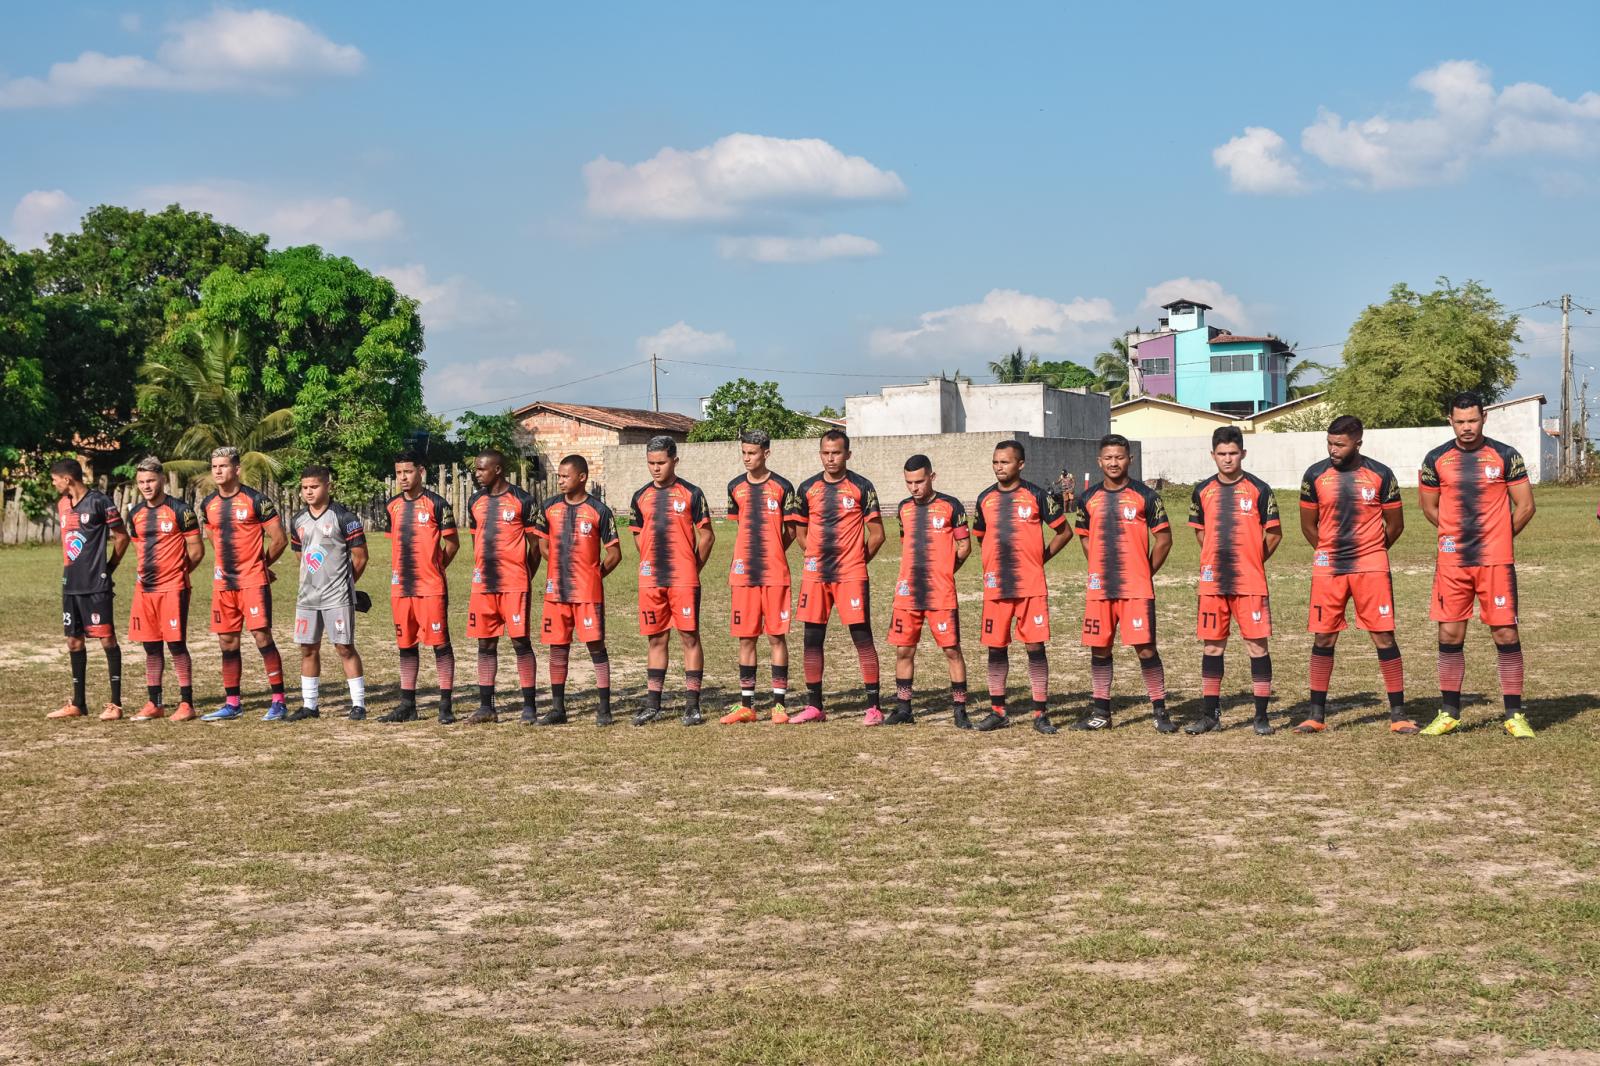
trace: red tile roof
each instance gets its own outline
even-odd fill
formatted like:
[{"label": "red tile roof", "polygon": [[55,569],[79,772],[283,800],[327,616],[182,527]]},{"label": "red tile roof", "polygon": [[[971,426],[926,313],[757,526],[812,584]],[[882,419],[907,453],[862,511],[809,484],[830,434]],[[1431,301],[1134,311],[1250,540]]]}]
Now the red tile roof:
[{"label": "red tile roof", "polygon": [[515,410],[512,416],[520,420],[540,412],[545,411],[608,428],[618,430],[639,429],[686,434],[697,424],[697,420],[678,413],[566,403],[539,401]]}]

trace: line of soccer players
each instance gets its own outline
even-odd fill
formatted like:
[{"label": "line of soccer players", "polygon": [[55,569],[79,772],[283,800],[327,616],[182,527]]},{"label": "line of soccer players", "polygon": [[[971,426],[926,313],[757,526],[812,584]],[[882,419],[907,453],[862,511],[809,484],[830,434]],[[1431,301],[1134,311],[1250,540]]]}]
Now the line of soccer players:
[{"label": "line of soccer players", "polygon": [[[1048,713],[1050,623],[1045,565],[1077,534],[1088,564],[1081,642],[1091,650],[1092,706],[1073,728],[1094,731],[1112,725],[1113,648],[1117,638],[1135,650],[1158,732],[1174,733],[1156,634],[1154,578],[1171,552],[1171,526],[1157,492],[1129,476],[1129,444],[1115,433],[1099,441],[1101,480],[1075,496],[1069,475],[1047,489],[1023,478],[1027,455],[1017,440],[997,443],[991,460],[995,483],[978,495],[970,521],[960,500],[938,491],[931,461],[915,454],[903,465],[907,495],[895,511],[902,548],[888,637],[895,650],[895,705],[884,714],[867,567],[886,539],[877,491],[849,467],[849,438],[836,428],[820,438],[821,470],[796,486],[767,468],[771,440],[758,430],[740,438],[744,472],[727,486],[727,517],[736,527],[730,572],[731,630],[739,645],[739,703],[720,719],[725,724],[755,722],[760,638],[769,644],[773,723],[822,722],[827,623],[837,613],[858,653],[866,725],[911,723],[916,652],[924,627],[947,661],[954,725],[986,731],[1008,726],[1009,645],[1025,645],[1034,729],[1056,733]],[[74,675],[72,699],[51,718],[86,714],[86,636],[102,640],[112,685],[102,720],[121,718],[120,653],[112,622],[112,574],[132,543],[137,562],[130,632],[145,648],[148,699],[134,721],[163,718],[164,653],[171,655],[181,692],[173,720],[196,718],[187,638],[189,575],[203,560],[202,531],[210,536],[214,556],[211,630],[219,640],[225,701],[205,721],[240,717],[241,629],[256,639],[272,694],[265,721],[318,717],[321,641],[327,637],[345,668],[352,720],[366,717],[362,659],[355,649],[356,618],[371,602],[355,588],[368,560],[363,522],[331,497],[328,468],[306,467],[288,536],[271,500],[240,482],[238,451],[223,447],[211,457],[215,490],[194,509],[168,494],[158,459],[137,465],[138,500],[124,520],[108,497],[86,486],[76,461],[54,464],[64,556],[63,619]],[[1407,714],[1388,551],[1404,531],[1400,490],[1390,469],[1361,453],[1362,424],[1344,415],[1327,428],[1327,458],[1307,470],[1300,490],[1301,531],[1313,548],[1309,709],[1296,732],[1323,732],[1335,648],[1350,605],[1375,646],[1393,733],[1443,735],[1459,725],[1464,637],[1475,599],[1496,645],[1508,734],[1533,736],[1524,714],[1513,539],[1534,515],[1532,495],[1521,455],[1483,434],[1483,403],[1465,392],[1449,404],[1453,440],[1428,453],[1419,474],[1419,504],[1439,536],[1431,615],[1437,623],[1441,708],[1425,728]],[[587,461],[571,454],[557,467],[559,493],[541,504],[505,478],[505,456],[489,449],[477,457],[466,523],[475,541],[467,634],[477,640],[478,704],[467,722],[493,722],[500,636],[514,649],[525,724],[562,725],[571,643],[582,640],[593,664],[600,726],[613,723],[603,579],[622,562],[617,522],[610,507],[587,491]],[[1271,615],[1265,564],[1282,541],[1281,519],[1270,487],[1244,470],[1241,432],[1225,426],[1212,435],[1216,474],[1194,488],[1188,518],[1200,548],[1197,631],[1201,643],[1202,709],[1186,733],[1218,730],[1226,643],[1236,624],[1250,659],[1255,732],[1269,734]],[[677,476],[677,444],[659,436],[646,445],[650,479],[630,500],[628,527],[638,552],[638,625],[648,642],[647,693],[634,725],[660,719],[673,631],[684,657],[684,725],[701,725],[700,575],[716,540],[705,493]],[[384,506],[383,523],[392,543],[390,597],[400,664],[400,701],[381,721],[415,721],[421,644],[434,648],[441,724],[454,723],[454,669],[445,574],[460,545],[451,505],[424,486],[421,462],[404,454],[394,463],[398,492]],[[970,718],[955,578],[976,537],[982,569],[981,643],[987,648],[988,714]],[[301,707],[287,710],[281,656],[272,638],[271,567],[288,546],[301,557],[294,640],[301,650]],[[798,617],[803,626],[804,708],[788,710],[788,636],[793,598],[787,550],[803,540]],[[538,712],[531,584],[542,558],[547,563],[539,633],[547,650],[551,707]]]}]

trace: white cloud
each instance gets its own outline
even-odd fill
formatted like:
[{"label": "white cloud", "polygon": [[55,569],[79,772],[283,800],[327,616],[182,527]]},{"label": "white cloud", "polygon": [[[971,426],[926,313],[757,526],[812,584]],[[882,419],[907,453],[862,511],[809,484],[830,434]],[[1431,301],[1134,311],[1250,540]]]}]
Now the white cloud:
[{"label": "white cloud", "polygon": [[850,234],[837,234],[823,237],[794,238],[775,236],[724,237],[717,242],[721,256],[727,259],[743,259],[761,263],[809,263],[838,258],[864,258],[879,256],[882,250],[878,241]]},{"label": "white cloud", "polygon": [[430,329],[439,330],[462,324],[481,326],[504,320],[516,309],[515,301],[485,292],[464,276],[453,276],[435,281],[430,278],[424,264],[406,264],[379,268],[377,273],[390,279],[400,292],[417,300],[424,323]]},{"label": "white cloud", "polygon": [[735,346],[733,340],[724,332],[703,332],[692,327],[682,320],[652,335],[638,338],[636,345],[640,354],[645,355],[653,353],[663,356],[689,356],[727,353],[733,351]]},{"label": "white cloud", "polygon": [[1184,276],[1160,282],[1146,289],[1140,309],[1158,309],[1164,304],[1180,299],[1191,299],[1210,305],[1209,319],[1219,319],[1238,331],[1251,329],[1251,318],[1241,298],[1225,290],[1221,283],[1211,280]]},{"label": "white cloud", "polygon": [[43,247],[45,238],[49,233],[69,231],[75,228],[79,217],[79,204],[61,189],[30,191],[21,198],[12,213],[9,232],[17,246],[23,248]]},{"label": "white cloud", "polygon": [[431,364],[424,375],[424,391],[428,408],[435,411],[449,411],[466,406],[485,405],[484,411],[497,411],[496,402],[509,395],[531,391],[556,382],[543,380],[558,372],[568,371],[574,364],[574,358],[559,350],[547,349],[541,351],[463,362]]},{"label": "white cloud", "polygon": [[393,210],[372,210],[344,196],[288,198],[242,182],[222,181],[154,186],[138,191],[135,197],[140,204],[154,208],[177,202],[187,209],[208,212],[219,220],[250,231],[267,233],[278,246],[312,242],[322,244],[367,243],[395,236],[403,229],[400,217]]},{"label": "white cloud", "polygon": [[1002,351],[1019,347],[1042,354],[1075,354],[1105,339],[1099,335],[1116,319],[1111,302],[1103,298],[1077,298],[1065,303],[1046,297],[1025,294],[1014,290],[994,289],[979,302],[923,313],[916,328],[905,330],[878,329],[871,334],[870,349],[876,355],[937,357],[976,355],[998,356]]},{"label": "white cloud", "polygon": [[217,7],[206,17],[172,24],[154,59],[136,55],[109,56],[92,50],[81,53],[76,59],[53,63],[44,77],[19,77],[0,83],[0,109],[73,105],[102,92],[125,90],[206,91],[282,89],[294,80],[320,76],[349,76],[360,72],[366,60],[355,46],[337,44],[297,19],[263,9],[248,11]]},{"label": "white cloud", "polygon": [[706,147],[689,151],[665,147],[649,160],[628,166],[601,156],[583,166],[589,211],[600,216],[634,220],[726,220],[742,216],[755,207],[889,199],[905,195],[905,185],[896,173],[880,169],[860,156],[847,156],[828,142],[818,139],[784,139],[736,132]]},{"label": "white cloud", "polygon": [[1291,194],[1305,191],[1306,184],[1295,161],[1284,156],[1285,142],[1279,134],[1268,128],[1251,126],[1240,135],[1213,150],[1212,157],[1215,166],[1228,172],[1231,189],[1238,192],[1265,194]]}]

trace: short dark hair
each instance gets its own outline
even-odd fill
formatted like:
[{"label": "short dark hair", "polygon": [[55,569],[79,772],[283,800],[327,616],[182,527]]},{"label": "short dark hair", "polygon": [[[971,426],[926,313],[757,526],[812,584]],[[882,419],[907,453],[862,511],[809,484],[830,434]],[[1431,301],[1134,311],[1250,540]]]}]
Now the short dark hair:
[{"label": "short dark hair", "polygon": [[584,456],[574,453],[566,456],[561,459],[558,466],[570,466],[579,473],[587,476],[589,469],[587,461]]},{"label": "short dark hair", "polygon": [[845,431],[835,427],[827,430],[821,434],[820,441],[824,442],[831,441],[836,441],[841,442],[845,450],[850,450],[850,439],[848,435]]},{"label": "short dark hair", "polygon": [[504,453],[498,449],[492,447],[486,448],[479,452],[477,458],[482,459],[493,459],[503,470],[506,465],[506,457]]},{"label": "short dark hair", "polygon": [[765,448],[770,448],[771,438],[767,432],[759,429],[751,429],[740,432],[738,439],[740,443]]},{"label": "short dark hair", "polygon": [[675,458],[677,454],[677,445],[674,439],[665,435],[658,435],[651,438],[646,445],[647,454],[660,452],[665,454],[670,458]]},{"label": "short dark hair", "polygon": [[1467,390],[1456,393],[1452,396],[1447,405],[1447,413],[1459,410],[1477,408],[1482,416],[1484,412],[1484,402],[1482,396],[1474,391]]},{"label": "short dark hair", "polygon": [[76,480],[83,481],[83,470],[79,460],[68,458],[55,461],[50,465],[49,472],[54,475],[62,475],[69,476]]},{"label": "short dark hair", "polygon": [[399,453],[395,456],[393,461],[394,465],[409,464],[419,467],[423,465],[423,460],[413,451],[407,450]]},{"label": "short dark hair", "polygon": [[1329,425],[1326,431],[1328,435],[1339,435],[1359,438],[1363,436],[1364,430],[1364,425],[1358,417],[1351,415],[1342,415],[1335,418]]},{"label": "short dark hair", "polygon": [[1007,439],[999,442],[995,445],[994,451],[999,451],[1003,449],[1008,449],[1014,451],[1018,460],[1025,462],[1026,458],[1024,446],[1018,441],[1014,439]]},{"label": "short dark hair", "polygon": [[1216,428],[1212,434],[1211,443],[1213,449],[1223,444],[1232,444],[1244,449],[1244,443],[1242,431],[1236,426],[1230,425]]},{"label": "short dark hair", "polygon": [[324,465],[311,464],[304,467],[301,472],[301,479],[311,478],[322,481],[331,481],[332,473],[330,468]]},{"label": "short dark hair", "polygon": [[1126,451],[1132,451],[1128,440],[1123,434],[1109,433],[1100,438],[1096,452],[1102,451],[1110,447],[1119,447]]},{"label": "short dark hair", "polygon": [[931,460],[926,454],[918,453],[909,457],[904,464],[905,472],[926,471],[931,474],[933,469]]}]

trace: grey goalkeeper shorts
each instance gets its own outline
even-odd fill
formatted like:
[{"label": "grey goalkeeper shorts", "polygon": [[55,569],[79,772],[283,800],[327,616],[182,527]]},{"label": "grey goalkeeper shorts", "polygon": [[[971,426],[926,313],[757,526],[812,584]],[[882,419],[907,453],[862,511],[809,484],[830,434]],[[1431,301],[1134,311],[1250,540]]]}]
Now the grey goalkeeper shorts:
[{"label": "grey goalkeeper shorts", "polygon": [[296,644],[309,645],[319,644],[325,635],[331,644],[350,645],[354,643],[355,608],[352,603],[336,607],[320,609],[297,607],[295,617],[294,639]]}]

